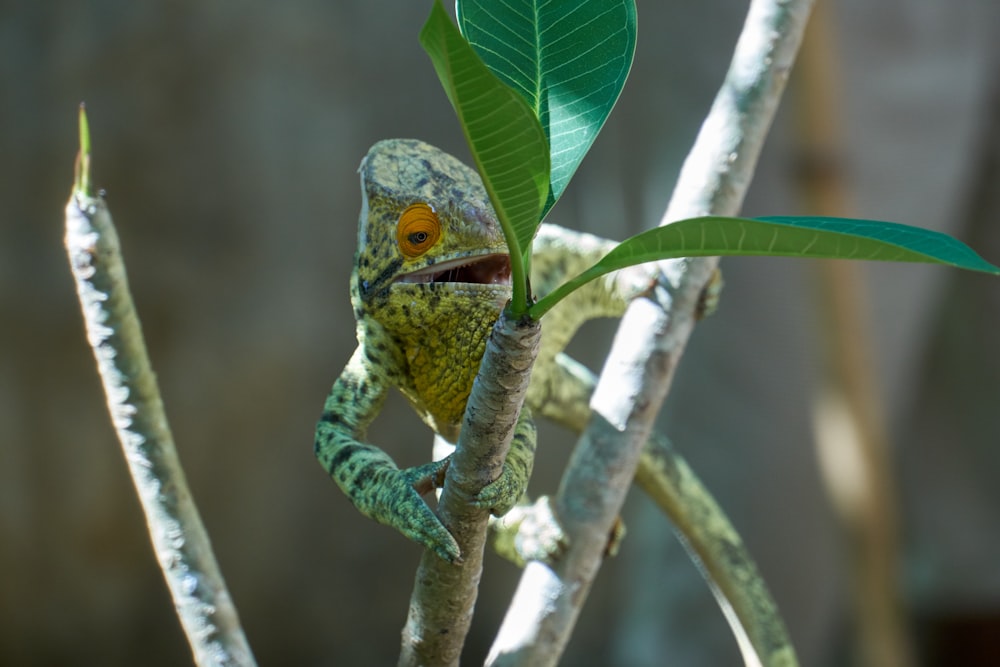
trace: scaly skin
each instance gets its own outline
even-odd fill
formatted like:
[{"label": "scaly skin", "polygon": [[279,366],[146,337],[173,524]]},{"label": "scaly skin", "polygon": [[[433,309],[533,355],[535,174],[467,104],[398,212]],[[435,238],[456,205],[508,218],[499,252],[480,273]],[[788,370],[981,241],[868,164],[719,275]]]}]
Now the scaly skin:
[{"label": "scaly skin", "polygon": [[[357,324],[358,347],[333,386],[317,428],[315,446],[319,461],[361,513],[394,528],[450,562],[460,558],[457,544],[420,496],[441,484],[448,459],[401,471],[384,451],[364,441],[366,429],[379,412],[389,388],[398,387],[424,421],[449,442],[456,442],[467,399],[484,351],[486,339],[510,293],[509,283],[496,276],[497,257],[507,252],[500,228],[478,175],[456,159],[427,144],[413,140],[387,140],[374,145],[360,167],[363,202],[350,294]],[[654,269],[636,268],[625,281],[609,275],[580,289],[549,313],[521,420],[501,476],[481,493],[476,502],[501,517],[523,496],[533,463],[535,432],[530,422],[532,410],[564,422],[566,416],[552,413],[551,406],[572,403],[575,410],[588,410],[586,403],[577,406],[580,389],[560,352],[583,322],[594,317],[622,315],[629,300],[650,287]],[[541,295],[594,263],[614,245],[609,241],[544,224],[534,244],[532,286]],[[403,251],[406,243],[397,233],[404,210],[414,204],[429,204],[440,223],[440,237],[418,254]],[[411,276],[488,257],[476,278],[501,281],[486,285],[449,272],[435,282],[415,281]],[[412,243],[424,237],[406,237]]]}]

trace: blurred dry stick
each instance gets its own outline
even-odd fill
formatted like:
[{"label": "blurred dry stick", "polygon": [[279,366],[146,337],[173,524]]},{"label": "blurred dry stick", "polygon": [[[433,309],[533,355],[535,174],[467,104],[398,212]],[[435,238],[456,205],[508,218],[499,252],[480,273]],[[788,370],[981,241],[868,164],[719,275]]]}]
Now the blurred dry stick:
[{"label": "blurred dry stick", "polygon": [[[815,303],[822,323],[821,338],[825,368],[814,404],[813,418],[818,456],[826,488],[848,541],[856,633],[856,657],[861,665],[908,665],[914,662],[901,604],[896,493],[891,471],[889,435],[871,355],[864,277],[865,265],[854,262],[823,260],[816,263],[819,293]],[[803,196],[811,214],[842,216],[850,214],[850,196],[845,182],[840,147],[844,144],[839,124],[839,76],[829,7],[821,3],[812,19],[800,58],[794,99],[803,161],[800,180]]]},{"label": "blurred dry stick", "polygon": [[198,666],[251,666],[256,664],[212,551],[211,546],[181,468],[128,285],[118,238],[105,200],[90,193],[90,140],[83,107],[80,111],[81,150],[78,156],[74,187],[66,209],[65,244],[84,317],[88,341],[93,350],[106,395],[109,412],[145,514],[152,544]]}]

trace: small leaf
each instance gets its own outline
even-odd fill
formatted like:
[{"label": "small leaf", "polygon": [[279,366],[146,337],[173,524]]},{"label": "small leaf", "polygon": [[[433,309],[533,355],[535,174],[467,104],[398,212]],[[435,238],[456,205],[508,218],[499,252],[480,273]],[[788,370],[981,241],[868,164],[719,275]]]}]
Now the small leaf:
[{"label": "small leaf", "polygon": [[[544,133],[534,114],[521,97],[488,70],[452,22],[439,0],[435,0],[431,13],[420,34],[420,42],[432,61],[443,86],[458,116],[478,169],[504,230],[510,250],[513,274],[530,246],[541,217],[541,211],[548,194],[549,170],[549,153]],[[516,309],[519,295],[523,299],[524,281],[515,279],[513,287],[523,293],[515,292],[514,303]],[[526,297],[520,303],[526,305]]]},{"label": "small leaf", "polygon": [[87,197],[91,196],[90,165],[90,156],[91,150],[89,126],[84,103],[80,103],[78,117],[78,130],[80,147],[76,159],[74,179],[74,191],[77,196]]},{"label": "small leaf", "polygon": [[550,190],[542,214],[542,218],[560,196],[599,132],[618,98],[632,64],[636,40],[636,10],[634,0],[590,0],[572,3],[535,0],[459,0],[456,4],[460,28],[487,67],[505,83],[520,93],[539,118],[550,144],[551,158]]},{"label": "small leaf", "polygon": [[588,270],[564,284],[530,308],[531,317],[540,317],[561,299],[587,282],[612,271],[641,263],[679,257],[752,255],[934,263],[999,275],[1000,269],[986,261],[965,244],[943,233],[889,222],[829,217],[777,217],[745,218],[711,216],[683,220],[641,233],[623,242]]}]

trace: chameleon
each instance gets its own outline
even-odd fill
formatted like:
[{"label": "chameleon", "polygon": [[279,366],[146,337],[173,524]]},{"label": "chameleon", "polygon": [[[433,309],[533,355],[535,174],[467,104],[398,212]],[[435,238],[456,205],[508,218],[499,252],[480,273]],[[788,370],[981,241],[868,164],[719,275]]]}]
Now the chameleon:
[{"label": "chameleon", "polygon": [[[361,513],[394,529],[450,562],[461,560],[458,545],[421,496],[442,485],[448,458],[402,470],[383,449],[366,441],[366,429],[378,415],[388,392],[395,386],[434,433],[455,444],[465,408],[491,329],[511,294],[510,261],[502,230],[478,173],[450,155],[417,139],[392,139],[375,143],[359,166],[362,202],[350,289],[358,345],[330,391],[316,428],[315,453],[321,465]],[[582,378],[589,372],[562,351],[581,325],[592,318],[621,316],[632,299],[649,291],[658,276],[654,266],[642,265],[604,276],[569,295],[544,317],[542,339],[519,422],[501,475],[472,501],[497,517],[504,516],[523,497],[531,472],[536,441],[532,418],[535,413],[570,427],[586,420],[590,388]],[[541,296],[593,264],[613,248],[615,242],[543,222],[533,243],[530,286]]]}]

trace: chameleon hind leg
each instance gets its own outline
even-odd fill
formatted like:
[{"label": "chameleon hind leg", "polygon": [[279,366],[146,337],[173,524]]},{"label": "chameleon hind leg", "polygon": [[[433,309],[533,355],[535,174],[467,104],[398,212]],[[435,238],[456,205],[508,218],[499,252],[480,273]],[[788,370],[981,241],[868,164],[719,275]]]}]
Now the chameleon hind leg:
[{"label": "chameleon hind leg", "polygon": [[[540,349],[525,403],[541,414],[581,432],[589,417],[589,399],[595,381],[591,372],[561,352],[583,323],[591,319],[621,316],[633,299],[649,291],[660,276],[659,269],[654,263],[632,267],[598,278],[572,293],[556,306],[546,317]],[[616,243],[596,236],[543,223],[534,242],[532,273],[533,286],[543,295],[550,292],[567,279],[584,271],[615,247]],[[550,560],[565,550],[566,540],[545,497],[530,505],[526,499],[501,521],[494,522],[494,547],[505,557],[515,562],[531,559]],[[700,315],[711,313],[718,300],[721,279],[717,274],[699,307]],[[624,534],[624,526],[619,519],[609,540],[608,553],[614,553]]]}]

